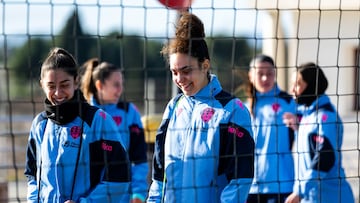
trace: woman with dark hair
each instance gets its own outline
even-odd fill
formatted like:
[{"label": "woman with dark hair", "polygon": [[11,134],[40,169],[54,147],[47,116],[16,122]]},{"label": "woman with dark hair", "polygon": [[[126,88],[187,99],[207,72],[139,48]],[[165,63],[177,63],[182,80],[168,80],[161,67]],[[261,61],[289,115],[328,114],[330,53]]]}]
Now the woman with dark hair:
[{"label": "woman with dark hair", "polygon": [[296,131],[297,135],[295,153],[295,183],[293,189],[293,193],[287,198],[286,203],[296,203],[300,202],[319,203],[338,203],[343,202],[350,203],[354,202],[354,199],[351,188],[347,180],[342,164],[341,149],[343,137],[343,125],[336,109],[331,102],[329,97],[325,93],[328,86],[327,78],[320,67],[313,63],[308,63],[301,66],[294,75],[294,81],[292,89],[299,107],[300,118],[293,114],[285,114],[284,117],[288,126],[290,126]]},{"label": "woman with dark hair", "polygon": [[292,96],[281,90],[276,82],[276,67],[272,58],[265,55],[258,55],[250,62],[249,79],[248,104],[253,120],[253,127],[255,143],[255,168],[254,179],[247,202],[248,203],[269,203],[273,202],[280,203],[284,202],[286,198],[292,191],[294,176],[294,164],[292,154],[292,149],[294,138],[294,132],[291,128],[287,127],[283,121],[283,113],[288,112],[295,113],[296,106]]},{"label": "woman with dark hair", "polygon": [[46,96],[45,103],[45,111],[37,115],[33,120],[28,140],[25,170],[25,174],[28,179],[27,196],[27,202],[65,203],[86,202],[129,202],[130,166],[128,156],[124,148],[124,142],[111,117],[104,111],[88,104],[78,88],[78,66],[72,55],[62,48],[53,48],[41,66],[40,84]]},{"label": "woman with dark hair", "polygon": [[190,13],[182,13],[176,28],[176,37],[163,47],[162,52],[168,60],[173,81],[182,92],[174,97],[168,104],[163,115],[163,119],[158,130],[155,143],[152,182],[147,202],[203,202],[245,202],[253,177],[254,142],[252,137],[251,120],[248,110],[240,100],[223,90],[217,77],[210,73],[210,59],[206,42],[203,24],[198,17]]}]

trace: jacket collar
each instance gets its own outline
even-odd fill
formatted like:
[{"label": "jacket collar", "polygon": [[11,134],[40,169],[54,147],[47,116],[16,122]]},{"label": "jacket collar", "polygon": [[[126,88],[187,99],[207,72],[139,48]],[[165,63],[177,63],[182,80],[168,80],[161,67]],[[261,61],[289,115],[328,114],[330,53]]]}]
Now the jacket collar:
[{"label": "jacket collar", "polygon": [[189,97],[201,100],[208,99],[213,97],[219,93],[222,89],[221,85],[216,75],[212,74],[211,73],[209,83],[194,95]]}]

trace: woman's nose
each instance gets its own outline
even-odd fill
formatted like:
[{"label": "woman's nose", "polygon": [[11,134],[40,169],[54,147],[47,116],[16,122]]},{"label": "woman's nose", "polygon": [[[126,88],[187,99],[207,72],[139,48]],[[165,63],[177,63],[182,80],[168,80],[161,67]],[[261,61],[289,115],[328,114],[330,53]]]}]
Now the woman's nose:
[{"label": "woman's nose", "polygon": [[268,80],[267,79],[267,77],[268,76],[265,75],[261,76],[261,80],[264,81]]},{"label": "woman's nose", "polygon": [[177,73],[176,80],[179,84],[180,83],[184,80],[184,75],[180,73],[178,75]]},{"label": "woman's nose", "polygon": [[59,96],[61,93],[61,89],[58,87],[56,87],[55,90],[54,95]]}]

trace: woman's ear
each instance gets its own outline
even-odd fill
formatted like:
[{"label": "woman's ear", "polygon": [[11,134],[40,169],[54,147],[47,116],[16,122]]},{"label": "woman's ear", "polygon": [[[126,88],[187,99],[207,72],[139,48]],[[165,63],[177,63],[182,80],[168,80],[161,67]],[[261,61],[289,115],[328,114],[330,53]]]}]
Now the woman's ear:
[{"label": "woman's ear", "polygon": [[249,82],[253,83],[253,75],[252,77],[253,73],[253,69],[251,67],[250,70],[249,69],[248,74]]},{"label": "woman's ear", "polygon": [[204,59],[206,60],[202,63],[202,67],[207,73],[209,71],[210,67],[210,61],[208,59]]},{"label": "woman's ear", "polygon": [[74,81],[74,82],[76,89],[81,87],[80,86],[79,76],[77,76]]},{"label": "woman's ear", "polygon": [[95,82],[95,86],[98,91],[102,89],[102,85],[100,80],[98,80]]}]

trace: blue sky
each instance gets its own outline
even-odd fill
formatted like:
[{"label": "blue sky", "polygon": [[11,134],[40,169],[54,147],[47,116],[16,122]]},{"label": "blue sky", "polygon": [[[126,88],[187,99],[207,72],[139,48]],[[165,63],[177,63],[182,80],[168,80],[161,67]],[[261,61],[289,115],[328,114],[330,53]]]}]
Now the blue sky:
[{"label": "blue sky", "polygon": [[[75,7],[79,10],[81,22],[84,30],[88,33],[96,35],[105,35],[111,31],[123,31],[124,33],[135,34],[148,37],[169,37],[173,36],[173,23],[175,22],[177,13],[175,10],[167,9],[157,0],[26,0],[2,0],[0,3],[0,34],[2,37],[7,36],[48,35],[57,34],[63,26]],[[191,10],[203,20],[207,36],[221,34],[231,36],[253,36],[260,33],[256,22],[260,22],[259,14],[256,19],[256,13],[255,9],[249,8],[248,0],[194,0],[192,6]]]}]

